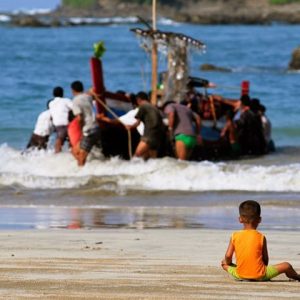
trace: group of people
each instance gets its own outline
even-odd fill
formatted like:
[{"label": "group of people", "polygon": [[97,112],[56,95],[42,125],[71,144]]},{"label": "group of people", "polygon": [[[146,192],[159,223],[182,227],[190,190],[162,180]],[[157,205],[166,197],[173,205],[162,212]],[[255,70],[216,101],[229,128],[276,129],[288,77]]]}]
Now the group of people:
[{"label": "group of people", "polygon": [[[54,99],[47,102],[47,110],[41,113],[38,117],[34,131],[26,148],[31,148],[46,149],[51,133],[56,131],[55,152],[59,153],[67,139],[68,139],[73,154],[80,166],[84,165],[88,154],[94,145],[101,147],[101,132],[98,122],[109,122],[109,118],[103,113],[97,114],[93,102],[93,98],[97,97],[93,91],[84,92],[83,85],[79,80],[71,84],[72,93],[74,97],[73,100],[64,97],[63,89],[59,87],[54,88],[53,93]],[[148,94],[144,92],[140,92],[135,95],[133,103],[135,113],[133,122],[128,123],[124,122],[124,127],[128,130],[132,130],[139,127],[142,122],[143,126],[140,140],[135,151],[134,155],[145,159],[157,157],[161,148],[162,148],[167,134],[162,111],[155,106],[150,104]],[[182,159],[188,159],[192,149],[197,143],[197,134],[200,128],[200,117],[185,105],[178,104],[174,102],[169,102],[164,107],[164,111],[168,117],[170,134],[174,132],[177,158]],[[110,120],[110,122],[118,122],[121,120]]]},{"label": "group of people", "polygon": [[221,116],[225,116],[225,125],[220,131],[220,141],[224,141],[229,148],[230,156],[237,157],[240,155],[260,155],[275,151],[275,146],[272,137],[272,126],[270,121],[266,115],[266,108],[258,98],[252,98],[247,94],[243,93],[240,99],[226,99],[218,95],[206,95],[199,93],[194,89],[191,86],[187,94],[186,101],[190,103],[190,107],[204,119],[213,119],[216,127],[217,120],[222,120]]},{"label": "group of people", "polygon": [[143,92],[139,92],[136,96],[136,104],[138,108],[137,114],[135,115],[136,121],[131,125],[127,125],[126,128],[130,130],[138,127],[142,121],[144,125],[144,131],[140,141],[135,151],[135,156],[145,158],[143,159],[156,158],[162,148],[166,147],[166,141],[174,140],[175,155],[178,159],[185,160],[189,159],[193,149],[197,144],[197,140],[200,133],[201,120],[199,115],[195,113],[186,105],[177,103],[173,101],[168,101],[159,109],[149,102],[149,95]]},{"label": "group of people", "polygon": [[71,85],[71,89],[73,96],[73,100],[64,97],[64,90],[60,87],[55,87],[53,90],[53,100],[48,101],[46,110],[40,114],[37,120],[34,131],[28,144],[27,149],[31,148],[46,149],[51,133],[56,131],[55,152],[57,153],[62,151],[62,147],[68,138],[72,153],[77,161],[79,166],[83,166],[91,149],[96,145],[100,146],[101,138],[101,132],[96,120],[96,115],[94,109],[92,93],[85,92],[84,87],[81,81],[74,81]]},{"label": "group of people", "polygon": [[234,101],[220,99],[217,97],[216,99],[232,107],[232,109],[226,112],[226,123],[221,132],[221,137],[227,137],[230,144],[233,155],[237,156],[240,155],[262,155],[274,151],[275,149],[271,134],[272,130],[271,122],[265,114],[266,110],[265,106],[261,104],[259,99],[252,99],[247,95],[242,95],[240,100]]},{"label": "group of people", "polygon": [[[87,157],[93,146],[101,146],[101,130],[98,124],[113,123],[122,123],[125,129],[129,130],[138,129],[141,137],[133,155],[146,159],[158,157],[161,153],[165,153],[162,149],[170,146],[176,158],[183,160],[191,159],[194,148],[202,145],[201,130],[201,119],[205,117],[201,109],[202,105],[201,100],[195,104],[190,94],[180,104],[170,100],[166,102],[159,108],[149,102],[149,94],[140,92],[130,98],[134,109],[121,117],[113,121],[104,113],[97,114],[93,101],[99,97],[91,90],[85,93],[83,85],[80,81],[76,81],[71,84],[71,90],[74,97],[73,100],[64,97],[64,91],[60,86],[53,89],[53,99],[47,103],[47,110],[39,115],[35,128],[27,148],[36,147],[40,149],[46,149],[51,132],[56,132],[55,153],[61,152],[64,144],[68,138],[73,155],[81,167],[85,164]],[[227,106],[225,126],[220,131],[220,138],[226,141],[233,156],[246,155],[260,155],[268,152],[273,149],[271,134],[271,123],[265,115],[265,108],[258,99],[252,99],[247,95],[243,95],[239,100],[231,101],[216,95],[212,96],[214,103]],[[127,115],[131,116],[131,122],[125,121]]]}]

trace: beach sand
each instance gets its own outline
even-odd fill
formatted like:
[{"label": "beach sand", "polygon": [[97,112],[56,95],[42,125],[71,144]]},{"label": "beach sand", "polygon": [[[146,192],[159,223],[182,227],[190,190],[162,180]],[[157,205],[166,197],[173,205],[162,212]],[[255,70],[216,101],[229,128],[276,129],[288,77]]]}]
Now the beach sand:
[{"label": "beach sand", "polygon": [[[0,299],[7,299],[194,299],[300,299],[300,283],[288,280],[283,274],[271,282],[259,283],[234,281],[218,266],[226,250],[231,231],[195,229],[151,230],[105,229],[107,230],[83,230],[5,231],[0,232],[1,247],[0,252],[1,269],[0,276]],[[300,238],[298,232],[284,232],[266,231],[271,264],[288,260],[300,273]]]}]

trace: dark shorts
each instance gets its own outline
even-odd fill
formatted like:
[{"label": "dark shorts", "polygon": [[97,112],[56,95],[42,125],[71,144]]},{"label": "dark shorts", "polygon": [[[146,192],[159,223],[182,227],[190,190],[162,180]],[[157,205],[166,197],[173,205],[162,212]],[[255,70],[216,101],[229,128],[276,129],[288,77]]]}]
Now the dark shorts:
[{"label": "dark shorts", "polygon": [[101,132],[99,127],[94,127],[96,128],[92,129],[88,135],[84,135],[81,140],[80,143],[80,148],[85,151],[89,153],[93,147],[94,146],[101,148]]},{"label": "dark shorts", "polygon": [[155,134],[150,134],[142,137],[141,140],[147,144],[151,150],[158,150],[160,147],[162,143],[163,135],[163,133],[157,133]]},{"label": "dark shorts", "polygon": [[58,137],[61,141],[62,139],[62,142],[65,142],[66,138],[67,140],[68,134],[68,127],[66,126],[57,126],[56,125],[55,130],[57,134],[57,139]]},{"label": "dark shorts", "polygon": [[231,143],[231,148],[232,154],[237,155],[239,155],[241,151],[240,145],[236,142],[235,143]]},{"label": "dark shorts", "polygon": [[47,144],[49,139],[49,136],[40,136],[33,133],[27,146],[27,150],[29,148],[38,148],[39,150],[41,149],[45,149],[47,148]]}]

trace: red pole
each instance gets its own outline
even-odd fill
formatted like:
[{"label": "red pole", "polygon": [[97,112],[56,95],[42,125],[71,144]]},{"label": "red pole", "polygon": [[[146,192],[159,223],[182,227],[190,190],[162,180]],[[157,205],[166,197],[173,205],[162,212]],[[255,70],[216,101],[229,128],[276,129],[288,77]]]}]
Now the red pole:
[{"label": "red pole", "polygon": [[[102,64],[101,60],[95,57],[91,57],[90,62],[91,69],[92,83],[95,93],[100,97],[103,102],[105,102],[105,91],[103,75]],[[100,113],[105,111],[105,108],[97,102],[97,112]]]},{"label": "red pole", "polygon": [[242,81],[241,86],[241,93],[242,97],[244,95],[249,95],[250,89],[250,82],[248,81]]}]

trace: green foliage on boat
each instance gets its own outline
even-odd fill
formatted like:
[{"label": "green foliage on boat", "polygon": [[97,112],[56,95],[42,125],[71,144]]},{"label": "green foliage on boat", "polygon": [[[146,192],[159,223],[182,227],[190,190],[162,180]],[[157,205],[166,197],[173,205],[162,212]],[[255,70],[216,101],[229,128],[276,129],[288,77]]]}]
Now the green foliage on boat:
[{"label": "green foliage on boat", "polygon": [[103,41],[99,41],[99,42],[94,44],[93,46],[94,52],[94,56],[99,59],[100,58],[102,57],[106,50],[105,45],[104,47],[104,43]]}]

